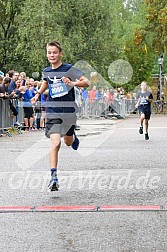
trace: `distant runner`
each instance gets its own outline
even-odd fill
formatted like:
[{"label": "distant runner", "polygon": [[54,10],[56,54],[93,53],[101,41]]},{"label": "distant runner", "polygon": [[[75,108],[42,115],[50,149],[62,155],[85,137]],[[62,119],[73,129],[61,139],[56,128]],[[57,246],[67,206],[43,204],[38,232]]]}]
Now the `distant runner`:
[{"label": "distant runner", "polygon": [[147,90],[147,85],[146,81],[142,81],[141,84],[141,90],[142,91],[138,92],[137,97],[138,101],[136,105],[136,108],[138,108],[141,118],[140,119],[140,124],[139,133],[142,134],[143,134],[143,122],[145,122],[145,140],[149,140],[148,129],[148,121],[150,120],[151,112],[151,104],[153,100],[153,96],[151,92]]}]

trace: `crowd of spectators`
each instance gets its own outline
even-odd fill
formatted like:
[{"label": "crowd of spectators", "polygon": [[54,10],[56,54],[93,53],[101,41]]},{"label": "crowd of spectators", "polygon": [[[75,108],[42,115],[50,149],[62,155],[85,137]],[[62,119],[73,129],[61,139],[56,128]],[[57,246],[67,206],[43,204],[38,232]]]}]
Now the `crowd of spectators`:
[{"label": "crowd of spectators", "polygon": [[[30,100],[36,93],[40,87],[43,81],[38,81],[31,78],[27,76],[25,72],[19,72],[11,70],[4,76],[0,70],[0,98],[7,99],[9,100],[9,106],[13,114],[14,118],[14,126],[19,126],[21,122],[24,126],[24,129],[27,131],[31,130],[32,131],[37,129],[39,130],[45,128],[45,104],[47,97],[47,90],[44,94],[40,95],[39,100],[35,106],[31,104]],[[80,88],[75,87],[76,101],[78,108],[78,117],[89,116],[102,116],[106,113],[113,113],[113,107],[112,105],[114,101],[118,101],[126,99],[130,100],[135,99],[135,93],[133,97],[129,92],[126,96],[123,87],[112,89],[108,87],[99,86],[93,85],[90,89]],[[22,107],[24,112],[24,117],[23,122],[18,121],[19,116],[18,115]],[[13,102],[11,102],[14,98],[16,102],[14,107]]]},{"label": "crowd of spectators", "polygon": [[[9,100],[9,106],[11,110],[14,117],[14,126],[20,126],[20,123],[22,123],[22,126],[26,131],[38,129],[44,129],[45,125],[45,108],[43,104],[44,104],[46,100],[47,94],[42,94],[39,98],[39,106],[33,106],[30,101],[36,93],[39,88],[41,84],[41,82],[40,81],[36,81],[32,78],[28,77],[25,72],[19,72],[12,70],[11,70],[4,76],[2,72],[0,72],[0,98],[7,99]],[[18,120],[19,116],[18,116],[21,109],[22,107],[24,111],[24,117],[23,122],[19,122]],[[13,103],[13,98],[15,101],[14,105]]]},{"label": "crowd of spectators", "polygon": [[106,114],[106,113],[110,114],[114,112],[114,108],[113,104],[115,103],[119,104],[122,100],[127,100],[132,103],[134,103],[136,99],[136,93],[133,94],[129,93],[125,94],[124,88],[120,87],[119,87],[112,89],[108,87],[96,86],[94,85],[91,90],[82,88],[80,91],[79,115],[84,115],[88,114],[90,116],[102,116]]}]

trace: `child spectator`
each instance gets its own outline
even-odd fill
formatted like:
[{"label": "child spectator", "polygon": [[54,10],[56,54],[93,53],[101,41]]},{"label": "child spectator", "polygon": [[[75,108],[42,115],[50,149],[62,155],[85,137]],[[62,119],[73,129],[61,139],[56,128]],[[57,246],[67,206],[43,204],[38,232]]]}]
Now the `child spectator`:
[{"label": "child spectator", "polygon": [[22,93],[23,102],[24,116],[24,124],[25,122],[26,131],[30,129],[30,130],[34,130],[33,126],[34,118],[34,114],[33,107],[30,101],[35,95],[34,91],[33,93],[33,88],[31,84],[26,85],[28,86],[23,86],[20,88],[20,92]]}]

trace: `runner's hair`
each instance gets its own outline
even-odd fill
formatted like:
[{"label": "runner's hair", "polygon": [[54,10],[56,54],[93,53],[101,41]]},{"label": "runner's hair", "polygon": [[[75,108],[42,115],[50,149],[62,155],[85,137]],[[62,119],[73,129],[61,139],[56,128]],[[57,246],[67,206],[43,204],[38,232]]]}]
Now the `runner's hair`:
[{"label": "runner's hair", "polygon": [[60,52],[62,51],[62,47],[60,43],[61,42],[55,41],[50,41],[52,42],[48,42],[46,48],[46,49],[50,46],[54,46],[58,48]]}]

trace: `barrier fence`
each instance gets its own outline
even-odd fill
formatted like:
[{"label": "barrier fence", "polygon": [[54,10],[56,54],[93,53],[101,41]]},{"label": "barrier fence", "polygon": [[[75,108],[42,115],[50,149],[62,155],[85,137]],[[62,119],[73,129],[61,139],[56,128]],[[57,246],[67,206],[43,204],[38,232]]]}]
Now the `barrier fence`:
[{"label": "barrier fence", "polygon": [[[1,132],[6,134],[9,136],[11,136],[10,132],[8,130],[9,128],[13,128],[15,124],[17,121],[22,122],[24,121],[24,115],[23,108],[19,105],[20,101],[21,100],[15,99],[0,99],[0,130]],[[19,113],[18,114],[18,115],[15,114]]]},{"label": "barrier fence", "polygon": [[[111,101],[109,100],[108,100],[87,99],[80,104],[79,103],[78,114],[78,118],[91,118],[106,117],[110,117],[115,116],[119,118],[124,118],[133,113],[137,113],[137,110],[135,108],[136,100],[132,99],[115,99]],[[18,99],[5,100],[0,98],[0,130],[1,132],[9,128],[14,127],[16,120],[20,123],[24,123],[24,109],[23,111],[22,101]],[[156,113],[163,112],[167,112],[167,101],[154,101],[153,105],[152,106],[152,111]],[[16,116],[13,115],[14,113],[11,108],[12,105],[18,111],[18,115]],[[36,113],[35,117],[39,116],[39,114],[37,115]]]},{"label": "barrier fence", "polygon": [[10,125],[11,125],[13,121],[12,117],[12,113],[9,108],[9,100],[6,100],[0,99],[0,127],[1,129],[6,128]]},{"label": "barrier fence", "polygon": [[[108,100],[102,101],[104,100],[91,99],[87,99],[79,105],[78,112],[78,117],[82,118],[83,117],[89,118],[93,117],[97,117],[106,116],[109,114],[116,114],[121,115],[123,118],[135,109],[135,102],[131,100],[118,99],[114,99],[113,101]],[[0,99],[0,129],[4,129],[6,128],[13,127],[16,121],[20,122],[18,123],[24,122],[24,112],[23,107],[22,100],[16,99]],[[14,116],[15,114],[15,109],[18,113],[18,115]],[[13,110],[13,106],[14,108],[14,113]],[[39,102],[38,105],[39,107]]]},{"label": "barrier fence", "polygon": [[79,117],[84,117],[89,118],[94,117],[98,117],[105,116],[103,117],[112,116],[119,116],[123,118],[127,116],[135,110],[135,107],[136,101],[132,99],[131,100],[123,99],[115,99],[111,101],[109,100],[105,100],[107,101],[100,100],[86,99],[86,101],[80,105],[79,110]]},{"label": "barrier fence", "polygon": [[[115,99],[111,101],[107,101],[103,102],[103,101],[96,100],[95,99],[93,103],[92,100],[88,99],[79,107],[79,116],[80,118],[84,117],[88,118],[106,116],[104,117],[113,116],[124,118],[130,115],[130,114],[134,114],[138,113],[138,110],[134,107],[138,100],[134,99]],[[167,113],[167,101],[164,101],[156,100],[152,103],[151,107],[152,113]]]}]

